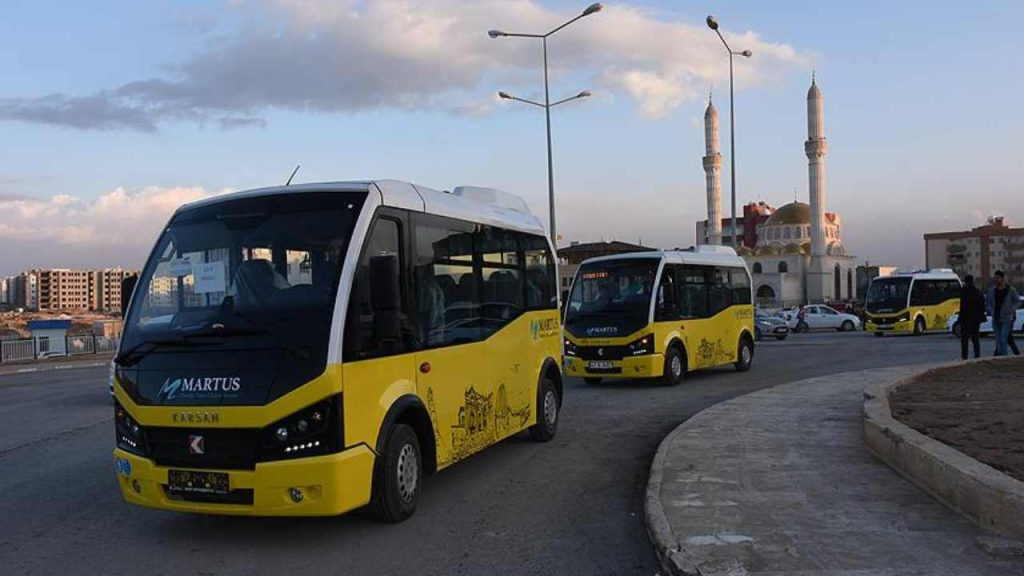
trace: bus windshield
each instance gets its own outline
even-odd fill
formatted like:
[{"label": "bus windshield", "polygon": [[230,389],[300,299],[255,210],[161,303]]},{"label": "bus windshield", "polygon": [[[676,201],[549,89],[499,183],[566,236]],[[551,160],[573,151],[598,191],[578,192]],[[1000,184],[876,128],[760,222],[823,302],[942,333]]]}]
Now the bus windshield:
[{"label": "bus windshield", "polygon": [[[179,370],[185,364],[194,376],[218,378],[229,364],[238,371],[248,367],[269,371],[270,377],[253,377],[232,396],[219,388],[195,396],[196,403],[233,404],[262,404],[319,375],[325,368],[335,297],[344,257],[365,194],[335,192],[304,192],[245,198],[196,207],[179,213],[164,231],[137,284],[125,325],[119,365],[137,370],[140,379],[132,392],[148,403],[190,403],[184,394],[159,390],[171,376],[188,377]],[[179,371],[147,383],[144,374],[165,369],[167,361],[160,352],[173,353]],[[208,354],[215,351],[231,351],[231,362],[222,354]]]},{"label": "bus windshield", "polygon": [[583,323],[609,324],[604,334],[595,333],[593,325],[582,331],[591,336],[605,335],[612,336],[627,334],[643,326],[648,320],[654,281],[660,261],[654,258],[601,261],[583,265],[580,269],[567,306],[565,322],[567,328],[574,332],[573,326]]},{"label": "bus windshield", "polygon": [[912,279],[905,277],[898,278],[877,278],[872,281],[869,288],[866,301],[866,311],[876,313],[890,313],[897,312],[907,307],[909,291]]}]

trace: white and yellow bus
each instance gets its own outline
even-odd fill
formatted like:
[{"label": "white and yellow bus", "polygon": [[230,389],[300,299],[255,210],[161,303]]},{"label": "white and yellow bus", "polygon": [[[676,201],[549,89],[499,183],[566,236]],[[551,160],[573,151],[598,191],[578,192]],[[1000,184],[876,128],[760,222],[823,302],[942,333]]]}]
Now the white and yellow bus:
[{"label": "white and yellow bus", "polygon": [[423,477],[525,429],[539,442],[555,436],[562,397],[561,358],[556,261],[542,226],[518,197],[490,189],[458,188],[451,194],[393,180],[276,187],[224,195],[180,207],[163,230],[134,290],[114,371],[116,431],[115,466],[122,495],[130,503],[169,510],[236,515],[334,515],[370,504],[383,520],[399,521],[414,513]]},{"label": "white and yellow bus", "polygon": [[938,269],[901,273],[873,279],[869,287],[865,304],[865,330],[871,332],[880,337],[887,333],[898,333],[918,335],[933,331],[947,331],[947,320],[959,309],[961,285],[958,275],[950,269]]},{"label": "white and yellow bus", "polygon": [[566,374],[582,377],[589,383],[598,383],[604,378],[660,378],[668,385],[678,384],[689,371],[729,364],[741,371],[750,370],[754,352],[754,314],[749,273],[742,259],[729,247],[701,246],[691,251],[642,252],[589,259],[581,264],[574,279],[565,311],[564,342],[565,349],[564,370]]}]

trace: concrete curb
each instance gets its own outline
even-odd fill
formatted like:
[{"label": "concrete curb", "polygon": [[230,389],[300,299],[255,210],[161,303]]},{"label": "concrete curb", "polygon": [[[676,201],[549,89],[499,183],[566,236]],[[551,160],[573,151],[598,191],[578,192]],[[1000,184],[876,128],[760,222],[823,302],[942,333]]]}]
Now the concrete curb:
[{"label": "concrete curb", "polygon": [[105,366],[109,366],[114,354],[102,354],[93,356],[87,360],[72,361],[67,360],[35,362],[11,363],[7,363],[0,365],[0,376],[49,371]]},{"label": "concrete curb", "polygon": [[[863,406],[865,443],[869,450],[906,478],[937,499],[968,518],[982,528],[1016,539],[1024,539],[1024,483],[1013,478],[909,427],[893,418],[889,400],[892,391],[910,379],[874,383],[865,389]],[[918,374],[926,374],[934,370],[963,364],[957,362],[935,366]]]},{"label": "concrete curb", "polygon": [[648,534],[654,546],[657,557],[664,570],[674,576],[700,576],[700,571],[687,557],[685,552],[673,533],[660,499],[665,462],[668,452],[676,437],[681,433],[691,419],[676,427],[660,444],[651,465],[646,494],[645,517]]}]

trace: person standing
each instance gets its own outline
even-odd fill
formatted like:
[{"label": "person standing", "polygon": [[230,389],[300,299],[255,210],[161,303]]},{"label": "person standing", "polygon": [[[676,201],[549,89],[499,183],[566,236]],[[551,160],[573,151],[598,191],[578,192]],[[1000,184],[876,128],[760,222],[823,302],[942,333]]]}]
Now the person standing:
[{"label": "person standing", "polygon": [[1016,310],[1020,303],[1019,294],[1015,288],[1007,284],[1003,271],[998,270],[994,273],[995,283],[988,291],[986,295],[986,307],[992,318],[992,324],[996,345],[995,356],[1007,356],[1009,335],[1016,318]]},{"label": "person standing", "polygon": [[973,344],[974,358],[980,358],[980,346],[979,333],[980,325],[984,321],[985,307],[985,301],[984,297],[974,284],[974,277],[969,274],[964,277],[960,298],[960,305],[958,317],[961,343],[961,356],[965,361],[968,357],[968,346],[969,342]]}]

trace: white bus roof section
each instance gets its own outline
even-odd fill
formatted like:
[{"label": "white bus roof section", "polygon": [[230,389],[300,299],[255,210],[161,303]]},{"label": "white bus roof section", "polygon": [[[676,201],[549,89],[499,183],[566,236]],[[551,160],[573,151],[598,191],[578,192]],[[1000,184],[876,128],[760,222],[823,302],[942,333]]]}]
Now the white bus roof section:
[{"label": "white bus roof section", "polygon": [[392,180],[310,183],[253,189],[216,196],[183,205],[177,211],[243,198],[279,194],[319,192],[367,192],[374,190],[380,194],[381,205],[438,215],[540,235],[546,234],[541,222],[529,212],[527,205],[520,197],[500,190],[472,187],[456,188],[456,194],[436,190],[402,181]]},{"label": "white bus roof section", "polygon": [[881,276],[876,279],[897,278],[912,278],[922,280],[960,280],[959,276],[951,269],[932,269],[934,270],[907,272],[900,272],[892,274],[888,276]]},{"label": "white bus roof section", "polygon": [[722,247],[701,246],[694,250],[650,251],[621,254],[592,258],[584,261],[581,265],[596,262],[602,262],[626,259],[661,259],[668,263],[679,264],[693,264],[698,265],[746,268],[746,264],[742,257],[738,256],[732,248]]}]

